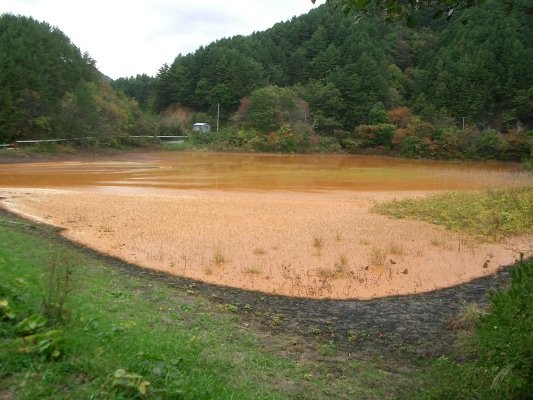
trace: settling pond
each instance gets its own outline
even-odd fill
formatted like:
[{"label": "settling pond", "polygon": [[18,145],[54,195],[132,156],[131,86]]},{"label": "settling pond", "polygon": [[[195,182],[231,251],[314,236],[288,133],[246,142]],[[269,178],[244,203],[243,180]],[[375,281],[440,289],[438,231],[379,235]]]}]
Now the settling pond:
[{"label": "settling pond", "polygon": [[515,174],[519,167],[515,164],[487,163],[470,163],[409,160],[386,157],[319,155],[286,155],[203,153],[133,153],[100,158],[96,157],[75,160],[5,164],[0,166],[0,187],[56,188],[69,187],[116,187],[195,189],[222,189],[244,191],[264,191],[275,190],[298,191],[326,191],[339,190],[362,191],[400,191],[469,189],[509,184],[518,179]]},{"label": "settling pond", "polygon": [[519,173],[517,165],[490,163],[456,163],[404,160],[384,157],[317,155],[272,155],[162,152],[125,154],[40,162],[0,164],[0,196],[5,207],[26,217],[64,228],[63,236],[101,252],[147,268],[214,284],[268,293],[308,298],[365,299],[431,291],[492,274],[501,266],[512,263],[520,251],[530,251],[531,237],[514,238],[498,244],[479,244],[437,226],[417,221],[397,220],[371,213],[372,206],[380,202],[419,196],[445,190],[465,190],[533,183],[532,175]]}]

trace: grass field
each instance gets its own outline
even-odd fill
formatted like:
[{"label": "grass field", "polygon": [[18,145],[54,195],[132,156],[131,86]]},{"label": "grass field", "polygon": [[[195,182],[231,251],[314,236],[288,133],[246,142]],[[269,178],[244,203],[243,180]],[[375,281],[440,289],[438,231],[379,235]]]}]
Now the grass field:
[{"label": "grass field", "polygon": [[353,398],[380,399],[394,398],[414,382],[408,373],[385,372],[386,358],[366,360],[338,351],[334,343],[318,343],[292,332],[274,334],[242,318],[232,305],[215,304],[192,288],[183,290],[153,279],[151,275],[125,273],[91,253],[68,244],[48,228],[35,227],[8,215],[0,215],[0,399],[127,399],[131,398],[192,399],[287,399]]}]

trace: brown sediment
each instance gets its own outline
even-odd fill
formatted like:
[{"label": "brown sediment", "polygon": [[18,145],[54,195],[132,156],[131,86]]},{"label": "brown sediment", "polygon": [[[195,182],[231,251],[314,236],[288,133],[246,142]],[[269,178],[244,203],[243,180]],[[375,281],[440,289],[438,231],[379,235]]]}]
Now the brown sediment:
[{"label": "brown sediment", "polygon": [[[399,198],[399,194],[353,193],[310,194],[306,193],[281,193],[183,192],[142,194],[100,193],[81,191],[26,190],[23,195],[17,191],[8,191],[7,196],[20,195],[5,201],[10,208],[66,228],[64,236],[107,254],[154,269],[212,283],[291,296],[322,298],[371,298],[398,294],[419,293],[450,286],[495,272],[499,266],[512,263],[520,251],[527,251],[527,238],[515,239],[504,244],[477,244],[439,227],[420,222],[391,219],[368,212],[374,201]],[[322,243],[319,248],[313,242],[318,238]]]},{"label": "brown sediment", "polygon": [[[386,170],[376,173],[376,165],[353,168],[344,160],[341,168],[323,168],[331,160],[323,157],[318,165],[297,159],[274,157],[260,158],[270,162],[244,166],[253,162],[246,156],[234,156],[241,165],[236,167],[230,162],[232,155],[223,155],[218,162],[201,155],[178,160],[179,169],[166,157],[143,160],[112,160],[98,163],[41,164],[31,167],[12,168],[25,183],[25,188],[2,189],[3,204],[11,210],[66,228],[63,234],[68,238],[125,261],[173,274],[220,285],[298,297],[345,299],[349,298],[366,299],[394,295],[426,292],[454,285],[494,273],[500,266],[511,264],[521,252],[531,252],[532,236],[509,239],[500,244],[480,244],[440,227],[418,221],[398,220],[371,213],[370,209],[378,202],[424,195],[438,183],[446,189],[466,183],[459,173],[445,172],[440,165],[421,171],[409,164],[396,166],[407,178],[395,171],[396,191]],[[469,174],[489,174],[505,181],[507,170],[500,174],[472,169]],[[370,181],[375,185],[385,187],[387,191],[363,190]],[[1,168],[0,185],[8,186],[6,168]],[[355,176],[363,183],[354,188]],[[269,164],[271,169],[260,173]],[[296,163],[298,169],[290,174]]]}]

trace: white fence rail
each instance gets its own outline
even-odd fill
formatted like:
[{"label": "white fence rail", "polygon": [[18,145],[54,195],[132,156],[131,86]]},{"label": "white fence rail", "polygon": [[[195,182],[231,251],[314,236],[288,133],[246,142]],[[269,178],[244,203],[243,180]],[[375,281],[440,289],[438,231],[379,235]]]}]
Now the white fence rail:
[{"label": "white fence rail", "polygon": [[[0,149],[6,149],[28,145],[38,144],[55,143],[60,143],[64,142],[86,140],[91,140],[95,137],[82,137],[78,138],[63,139],[59,138],[55,139],[26,140],[18,140],[12,143],[8,143],[0,144]],[[189,137],[186,135],[132,135],[128,138],[141,139],[158,139],[163,142],[171,143],[178,143],[187,139]]]}]

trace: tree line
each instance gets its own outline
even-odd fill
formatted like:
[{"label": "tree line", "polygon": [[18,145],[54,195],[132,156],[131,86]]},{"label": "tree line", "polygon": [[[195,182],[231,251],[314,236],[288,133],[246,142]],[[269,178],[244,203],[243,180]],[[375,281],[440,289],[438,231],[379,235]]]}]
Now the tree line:
[{"label": "tree line", "polygon": [[[245,37],[239,36],[219,40],[190,54],[178,55],[171,65],[163,65],[156,77],[139,76],[117,80],[114,85],[139,100],[142,107],[158,113],[177,104],[214,118],[218,102],[225,111],[220,115],[228,127],[256,129],[257,140],[288,123],[293,131],[319,137],[329,143],[333,140],[344,150],[358,152],[369,149],[412,156],[518,159],[530,155],[531,139],[526,132],[533,127],[533,26],[527,13],[509,12],[504,1],[486,0],[477,6],[464,9],[453,3],[455,17],[447,20],[433,18],[440,9],[435,3],[418,10],[409,9],[409,17],[417,21],[414,26],[387,21],[382,17],[371,13],[360,19],[345,15],[335,4],[356,2],[331,2],[292,20],[274,25],[271,29]],[[282,91],[290,91],[293,102],[280,112],[279,96]],[[302,116],[296,120],[280,116],[296,113]],[[393,121],[398,114],[404,115],[400,124]],[[379,110],[384,117],[376,120],[375,110]],[[257,117],[260,107],[264,108],[262,119]],[[520,1],[515,0],[512,5],[518,8]],[[294,104],[301,108],[297,113]]]},{"label": "tree line", "polygon": [[[29,18],[4,14],[0,21],[0,142],[28,138],[98,136],[119,139],[134,134],[177,134],[187,130],[191,122],[214,122],[220,104],[220,122],[227,132],[219,137],[193,139],[199,142],[216,142],[218,148],[245,146],[246,150],[269,151],[331,151],[392,153],[411,157],[520,159],[530,156],[533,124],[533,26],[527,13],[510,12],[506,2],[485,0],[461,9],[462,0],[453,1],[453,19],[434,18],[439,9],[433,1],[419,9],[409,8],[400,18],[407,16],[417,22],[412,26],[392,21],[390,16],[368,12],[362,19],[342,11],[358,2],[339,0],[329,2],[304,15],[276,24],[266,31],[219,40],[188,54],[179,54],[170,65],[163,65],[156,76],[139,75],[108,82],[96,69],[89,55],[81,53],[60,30]],[[518,7],[522,0],[512,0],[513,7]]]}]

